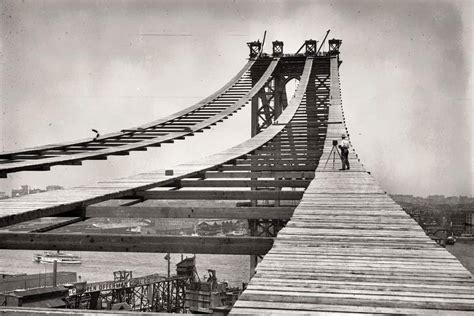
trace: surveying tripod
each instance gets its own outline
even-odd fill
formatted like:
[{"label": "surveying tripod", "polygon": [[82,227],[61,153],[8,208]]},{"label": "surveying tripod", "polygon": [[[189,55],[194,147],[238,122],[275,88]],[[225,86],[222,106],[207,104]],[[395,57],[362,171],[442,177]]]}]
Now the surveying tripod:
[{"label": "surveying tripod", "polygon": [[324,168],[325,169],[329,160],[330,160],[332,154],[333,161],[333,165],[332,169],[334,169],[335,168],[336,152],[340,159],[342,159],[341,155],[337,146],[338,146],[338,142],[337,140],[333,140],[332,143],[333,146],[332,147],[328,157],[325,163]]}]

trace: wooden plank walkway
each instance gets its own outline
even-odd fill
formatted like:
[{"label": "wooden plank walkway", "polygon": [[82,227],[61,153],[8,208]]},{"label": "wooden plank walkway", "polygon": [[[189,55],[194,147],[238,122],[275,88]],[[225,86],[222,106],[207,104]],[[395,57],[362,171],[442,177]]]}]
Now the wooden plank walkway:
[{"label": "wooden plank walkway", "polygon": [[[0,227],[36,218],[61,214],[67,211],[80,210],[87,212],[89,205],[114,198],[133,197],[136,193],[171,184],[182,178],[184,184],[193,185],[196,180],[184,179],[205,175],[210,178],[248,177],[252,181],[263,181],[258,177],[276,177],[273,182],[299,174],[299,178],[316,178],[309,185],[287,226],[281,230],[272,248],[257,268],[257,273],[240,299],[232,310],[233,314],[264,314],[358,313],[381,314],[474,314],[474,287],[472,276],[452,255],[429,239],[418,225],[395,203],[385,193],[365,170],[353,148],[350,153],[351,171],[338,172],[340,161],[332,155],[332,140],[339,139],[342,133],[347,134],[341,104],[337,59],[334,55],[331,59],[330,97],[329,118],[326,123],[325,112],[306,105],[305,94],[310,80],[322,80],[310,77],[314,58],[307,58],[296,95],[276,123],[253,138],[233,148],[197,161],[175,167],[172,176],[166,175],[164,170],[63,190],[0,201]],[[61,237],[46,233],[3,233],[0,239],[0,247],[7,248],[20,243],[21,247],[36,247],[60,241]],[[143,246],[143,251],[157,250],[180,250],[176,245],[166,246],[165,236],[156,237],[152,247],[144,247],[141,240],[120,241],[114,236],[105,236],[104,247],[114,244],[117,251],[127,251],[126,247]],[[296,158],[301,149],[309,155],[322,155],[318,162]],[[65,235],[61,248],[81,245],[70,235]],[[180,192],[193,199],[198,191],[192,192],[188,188]],[[327,135],[318,145],[314,135]],[[311,117],[320,117],[320,124],[307,121]],[[157,197],[163,196],[157,190],[147,194]],[[222,242],[221,252],[229,252],[228,247]],[[238,189],[225,194],[243,195]],[[285,191],[287,193],[300,196],[300,192]],[[188,242],[178,244],[196,248]],[[176,243],[176,239],[169,238],[168,244]],[[86,240],[92,236],[80,236]],[[299,129],[306,124],[306,130]],[[261,156],[257,152],[266,153]]]},{"label": "wooden plank walkway", "polygon": [[[191,136],[215,125],[242,108],[263,86],[268,80],[279,62],[278,58],[259,58],[255,60],[250,60],[236,76],[223,87],[215,93],[194,105],[164,118],[136,127],[125,129],[121,131],[92,138],[59,144],[54,144],[0,153],[0,178],[5,178],[8,173],[30,170],[37,171],[46,171],[55,165],[81,165],[83,160],[104,160],[110,155],[128,155],[130,151],[136,151],[147,150],[147,147],[158,147],[165,143],[172,143],[176,140]],[[256,83],[251,81],[258,77]]]},{"label": "wooden plank walkway", "polygon": [[338,157],[333,169],[331,152],[333,139],[340,139],[342,133],[347,134],[341,103],[337,59],[331,60],[331,104],[329,114],[329,124],[323,153],[314,179],[305,192],[303,198],[286,227],[280,231],[273,247],[257,267],[256,274],[231,311],[233,315],[246,314],[345,314],[387,314],[474,315],[474,282],[471,274],[445,249],[439,246],[426,235],[418,224],[407,215],[377,184],[373,177],[366,172],[353,149],[350,153],[351,171],[339,171],[341,163]]},{"label": "wooden plank walkway", "polygon": [[243,156],[263,146],[271,140],[282,131],[295,115],[301,104],[305,94],[313,64],[313,58],[307,58],[298,89],[286,109],[279,117],[280,124],[272,125],[256,136],[243,143],[224,151],[193,162],[176,166],[173,170],[173,176],[166,175],[164,170],[140,174],[120,179],[105,181],[64,190],[53,191],[0,201],[0,228],[18,223],[43,217],[54,216],[66,212],[76,210],[85,210],[86,206],[103,201],[132,195],[139,191],[143,191],[170,183],[182,178],[196,176],[207,170],[212,170],[218,166]]}]

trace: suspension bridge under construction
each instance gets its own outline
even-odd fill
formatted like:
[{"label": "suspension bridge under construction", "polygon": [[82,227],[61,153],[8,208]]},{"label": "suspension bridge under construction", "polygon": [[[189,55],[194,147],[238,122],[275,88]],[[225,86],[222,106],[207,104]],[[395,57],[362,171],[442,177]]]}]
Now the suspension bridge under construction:
[{"label": "suspension bridge under construction", "polygon": [[[343,111],[339,76],[341,39],[329,39],[327,51],[314,40],[306,40],[296,54],[285,54],[282,41],[272,41],[272,54],[263,53],[263,42],[249,42],[250,57],[240,72],[219,90],[199,103],[167,117],[143,125],[88,139],[0,153],[0,177],[7,178],[10,173],[26,171],[44,171],[69,165],[79,165],[86,160],[105,160],[108,156],[123,155],[183,139],[213,127],[248,104],[251,108],[251,138],[241,144],[205,158],[179,165],[167,170],[159,170],[67,189],[0,201],[0,228],[44,217],[61,217],[59,223],[29,232],[0,232],[0,249],[21,249],[249,255],[252,274],[249,284],[231,310],[230,314],[294,314],[325,313],[474,315],[474,283],[471,273],[448,251],[429,238],[418,224],[382,190],[360,161],[352,144],[349,153],[350,170],[341,171],[336,142],[343,135],[350,140]],[[105,218],[181,218],[248,219],[250,236],[222,237],[57,233],[56,229],[98,217]],[[293,78],[299,82],[293,96],[287,96],[285,87]],[[223,206],[216,201],[235,201],[235,206]]]}]

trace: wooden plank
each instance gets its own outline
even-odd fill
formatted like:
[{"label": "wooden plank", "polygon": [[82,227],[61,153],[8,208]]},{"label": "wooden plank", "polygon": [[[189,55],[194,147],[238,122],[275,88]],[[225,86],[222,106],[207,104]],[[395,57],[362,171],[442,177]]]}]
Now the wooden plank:
[{"label": "wooden plank", "polygon": [[413,291],[405,289],[393,290],[386,287],[378,288],[358,286],[351,288],[344,286],[330,287],[319,284],[312,285],[306,284],[304,286],[295,284],[287,285],[289,284],[276,284],[274,283],[270,285],[263,284],[259,285],[252,285],[249,289],[256,291],[272,291],[295,292],[327,293],[342,294],[347,294],[376,295],[380,295],[383,290],[383,295],[389,295],[400,299],[404,299],[407,297],[418,297],[421,299],[456,299],[473,300],[474,298],[472,291],[461,291],[454,293],[443,291],[434,292],[427,288],[423,291]]},{"label": "wooden plank", "polygon": [[205,175],[206,178],[282,178],[305,179],[310,179],[314,178],[314,171],[260,171],[262,172],[256,171],[245,171],[241,172],[206,172]]},{"label": "wooden plank", "polygon": [[[329,314],[357,314],[372,315],[376,314],[399,315],[412,315],[416,314],[423,315],[446,315],[446,311],[442,311],[434,309],[407,308],[402,306],[398,307],[363,306],[335,304],[307,303],[287,302],[282,303],[278,302],[272,302],[239,300],[232,309],[231,315],[269,314],[274,315],[308,315],[308,313],[319,313],[324,315]],[[462,316],[470,315],[470,312],[449,310],[449,315]]]},{"label": "wooden plank", "polygon": [[248,289],[240,296],[244,299],[250,299],[256,301],[271,301],[295,303],[313,303],[318,302],[319,304],[338,305],[366,306],[383,307],[391,307],[396,308],[400,307],[411,308],[434,309],[474,311],[474,301],[469,299],[463,299],[451,298],[447,299],[439,298],[423,298],[408,296],[410,297],[404,297],[385,295],[381,294],[375,295],[351,294],[351,295],[335,293],[319,293],[288,291],[279,292],[275,291],[252,290]]},{"label": "wooden plank", "polygon": [[[98,316],[98,310],[85,310],[48,308],[25,307],[9,306],[3,306],[0,308],[0,312],[5,315],[26,316],[41,316],[62,315],[91,316]],[[100,315],[113,315],[130,316],[134,316],[138,313],[134,311],[127,311],[119,310],[121,311],[111,310],[100,310]],[[169,315],[169,313],[153,312],[147,312],[146,316],[147,315],[152,316],[164,316]]]},{"label": "wooden plank", "polygon": [[308,180],[180,180],[178,186],[183,187],[281,187],[296,187],[305,188],[309,185],[310,181]]},{"label": "wooden plank", "polygon": [[[22,153],[29,153],[46,150],[63,149],[68,150],[66,146],[73,145],[83,145],[93,141],[114,142],[108,140],[115,137],[120,138],[119,142],[123,143],[132,142],[121,146],[114,146],[113,148],[101,149],[90,151],[76,150],[76,154],[59,157],[45,158],[32,161],[15,162],[8,164],[4,164],[0,165],[0,169],[2,173],[14,172],[24,170],[44,170],[52,165],[61,164],[77,164],[77,161],[84,160],[95,157],[100,157],[110,155],[124,155],[133,150],[146,150],[146,147],[165,142],[172,142],[173,139],[178,139],[182,138],[194,130],[190,129],[189,131],[182,131],[175,134],[171,133],[164,136],[156,136],[137,135],[133,132],[129,133],[115,133],[105,135],[96,139],[88,139],[75,142],[31,148],[10,153],[2,153],[2,155],[8,155]],[[238,80],[237,78],[250,68],[254,62],[251,60],[237,76],[216,94],[185,110],[174,114],[164,119],[146,124],[140,127],[129,129],[132,130],[142,130],[160,124],[170,122],[188,114],[207,103],[218,95],[231,101],[236,101],[236,103],[231,109],[223,107],[223,111],[206,120],[193,125],[196,131],[215,123],[229,115],[237,109],[244,105],[248,98],[252,97],[252,91],[257,92],[256,87],[249,90],[247,95],[240,101],[234,97],[225,97],[225,91]],[[278,60],[270,64],[270,68],[275,67]],[[126,136],[130,136],[134,139],[126,140]],[[179,125],[173,122],[174,127]],[[271,75],[267,71],[265,75]],[[262,77],[261,81],[267,80]]]},{"label": "wooden plank", "polygon": [[292,273],[280,270],[280,271],[274,270],[276,271],[265,271],[264,276],[260,275],[257,273],[252,280],[258,278],[264,280],[267,278],[274,278],[299,280],[303,279],[308,280],[312,280],[315,282],[324,281],[361,282],[380,282],[396,284],[410,284],[416,282],[429,286],[433,285],[440,286],[473,286],[471,279],[463,278],[444,277],[443,275],[434,276],[401,275],[380,274],[354,273],[346,273],[339,271],[337,273],[328,271],[319,271]]},{"label": "wooden plank", "polygon": [[188,253],[219,254],[264,255],[271,247],[273,243],[273,239],[264,237],[202,237],[180,236],[163,236],[118,234],[114,235],[96,234],[90,234],[86,235],[82,234],[64,233],[59,234],[49,233],[6,233],[0,232],[0,249],[62,250],[86,251],[125,252]]},{"label": "wooden plank", "polygon": [[[440,283],[441,284],[426,284],[414,282],[401,283],[381,282],[373,282],[369,281],[361,282],[339,281],[333,280],[316,280],[277,278],[262,279],[257,277],[256,276],[254,284],[257,285],[280,285],[302,286],[310,288],[315,287],[321,288],[350,289],[361,289],[385,291],[406,291],[441,294],[448,296],[460,294],[461,295],[472,295],[473,293],[471,287],[466,285],[448,285]],[[266,282],[270,280],[270,284]]]},{"label": "wooden plank", "polygon": [[162,206],[140,206],[140,205],[128,207],[124,206],[92,206],[87,206],[85,216],[89,217],[128,218],[202,218],[225,219],[289,219],[293,213],[294,207],[184,207]]},{"label": "wooden plank", "polygon": [[[328,125],[324,147],[314,178],[306,190],[301,203],[297,206],[291,219],[279,233],[273,247],[256,268],[257,272],[233,308],[231,314],[247,313],[251,314],[338,313],[434,314],[439,310],[444,314],[474,313],[474,281],[471,275],[453,256],[430,240],[419,226],[395,203],[380,188],[359,162],[354,151],[350,153],[351,172],[341,172],[324,163],[328,158],[332,145],[331,138],[338,139],[342,133],[347,134],[342,112],[338,74],[338,63],[336,58],[331,58],[331,64],[329,122],[342,122]],[[338,157],[334,164],[339,168],[340,162]]]},{"label": "wooden plank", "polygon": [[220,168],[223,171],[248,171],[246,170],[253,171],[313,171],[317,165],[311,164],[305,165],[274,165],[270,166],[260,165],[254,166],[256,165],[236,165],[238,166],[225,165]]},{"label": "wooden plank", "polygon": [[[202,106],[203,106],[224,92],[237,82],[253,65],[255,61],[249,61],[239,72],[239,73],[220,89],[210,96],[194,105],[179,112],[173,114],[165,118],[155,121],[149,123],[142,126],[133,128],[129,128],[129,130],[133,131],[141,129],[145,129],[150,127],[170,121],[197,109]],[[83,140],[52,145],[39,146],[37,147],[7,152],[2,152],[0,156],[13,154],[18,153],[29,153],[34,152],[40,150],[46,150],[56,148],[61,148],[66,146],[83,144],[87,143],[92,139],[88,138]],[[100,141],[114,137],[123,135],[123,133],[113,133],[109,134],[106,134],[95,140]]]},{"label": "wooden plank", "polygon": [[[330,259],[325,261],[321,260],[316,263],[308,261],[305,262],[301,260],[292,264],[288,261],[271,259],[259,264],[258,271],[264,273],[265,271],[284,270],[289,273],[311,272],[312,271],[336,273],[340,272],[358,274],[363,274],[382,275],[386,274],[393,275],[403,275],[430,276],[435,277],[441,274],[455,278],[463,278],[470,279],[471,275],[460,263],[453,262],[450,268],[446,263],[435,265],[431,261],[429,265],[427,262],[419,261],[417,265],[405,265],[395,262],[373,262],[358,260],[348,260],[344,263],[339,261]],[[431,264],[431,269],[427,269]]]},{"label": "wooden plank", "polygon": [[172,191],[160,191],[148,190],[150,191],[137,192],[136,196],[148,199],[196,199],[227,200],[249,200],[253,199],[266,200],[300,200],[304,193],[300,191],[276,191],[262,190],[252,191],[248,190],[216,191],[205,191],[201,190],[191,191],[178,190]]},{"label": "wooden plank", "polygon": [[[297,93],[279,119],[283,125],[271,126],[255,137],[239,145],[214,155],[198,161],[180,165],[174,168],[174,176],[167,176],[162,172],[155,172],[128,177],[132,180],[129,185],[113,187],[113,181],[101,183],[103,190],[93,187],[89,189],[79,187],[52,193],[45,193],[22,197],[21,199],[15,199],[0,201],[0,227],[6,226],[46,216],[56,216],[63,213],[73,211],[79,211],[85,206],[110,199],[119,198],[132,195],[136,190],[144,190],[155,187],[186,177],[194,177],[212,169],[216,169],[220,164],[242,156],[262,146],[284,129],[286,123],[290,122],[301,102],[308,82],[313,59],[308,58],[305,63],[305,70],[301,78]],[[136,179],[145,179],[149,181],[134,183]],[[298,172],[304,175],[311,175],[315,172]],[[106,158],[101,155],[94,158]],[[285,174],[294,174],[290,172]],[[28,204],[30,200],[34,201]]]},{"label": "wooden plank", "polygon": [[41,233],[51,231],[58,228],[64,227],[71,224],[77,223],[84,220],[84,218],[80,217],[75,217],[73,218],[69,218],[57,223],[44,227],[30,231],[32,233]]}]

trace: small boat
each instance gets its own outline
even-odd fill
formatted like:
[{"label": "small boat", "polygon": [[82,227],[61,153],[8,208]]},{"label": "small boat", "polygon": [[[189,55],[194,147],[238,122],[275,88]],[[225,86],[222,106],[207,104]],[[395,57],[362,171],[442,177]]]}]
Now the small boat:
[{"label": "small boat", "polygon": [[59,252],[45,252],[42,254],[34,254],[33,258],[33,262],[40,263],[54,263],[55,260],[59,264],[81,264],[82,262],[79,256],[71,254],[69,254],[58,251]]},{"label": "small boat", "polygon": [[456,241],[456,238],[453,236],[448,236],[446,239],[446,244],[449,245],[454,245]]},{"label": "small boat", "polygon": [[246,236],[247,234],[247,232],[242,230],[238,231],[232,231],[227,234],[227,236]]}]

